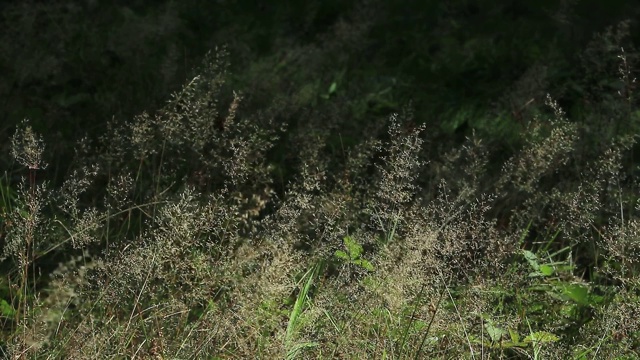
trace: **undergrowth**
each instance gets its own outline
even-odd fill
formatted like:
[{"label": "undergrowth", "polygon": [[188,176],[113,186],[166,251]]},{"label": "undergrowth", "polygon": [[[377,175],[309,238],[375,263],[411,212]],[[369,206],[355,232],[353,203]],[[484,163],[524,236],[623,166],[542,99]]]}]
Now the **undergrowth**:
[{"label": "undergrowth", "polygon": [[[208,54],[199,72],[158,111],[144,112],[127,122],[113,121],[100,139],[79,141],[72,171],[60,187],[39,180],[48,148],[26,120],[16,129],[11,146],[16,163],[25,170],[21,185],[14,189],[5,175],[0,187],[4,265],[9,268],[0,288],[0,310],[4,324],[2,355],[8,358],[143,358],[166,359],[195,358],[346,358],[355,359],[454,358],[615,359],[639,357],[640,313],[637,236],[640,228],[633,156],[637,136],[620,129],[637,123],[632,49],[617,48],[618,90],[611,95],[592,99],[594,108],[584,121],[572,121],[550,94],[538,100],[523,120],[518,148],[506,157],[480,134],[471,133],[460,147],[434,150],[429,127],[416,124],[412,106],[386,117],[374,117],[349,146],[337,146],[336,135],[353,108],[333,97],[330,87],[321,106],[301,107],[301,93],[291,101],[280,97],[256,112],[244,106],[245,94],[227,87],[228,55],[222,48]],[[614,129],[601,137],[593,136],[604,116]],[[286,121],[293,112],[305,121]]]}]

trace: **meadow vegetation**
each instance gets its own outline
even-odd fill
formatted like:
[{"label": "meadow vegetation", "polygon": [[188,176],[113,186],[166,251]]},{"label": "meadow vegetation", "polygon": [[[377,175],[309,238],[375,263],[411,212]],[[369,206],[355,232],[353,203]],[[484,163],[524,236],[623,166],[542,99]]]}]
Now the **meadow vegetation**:
[{"label": "meadow vegetation", "polygon": [[[455,41],[456,24],[444,22],[436,28],[452,37],[438,50],[414,47],[414,57],[398,60],[381,29],[407,30],[382,15],[399,10],[372,0],[355,6],[318,5],[308,18],[288,24],[300,37],[273,32],[255,53],[242,45],[260,33],[241,21],[215,29],[228,45],[212,46],[191,73],[174,46],[156,57],[144,40],[160,34],[189,43],[179,21],[198,14],[175,4],[143,11],[120,6],[120,32],[140,35],[123,43],[106,38],[116,62],[127,59],[124,71],[115,64],[91,64],[92,46],[81,64],[122,70],[105,88],[70,92],[72,80],[53,70],[74,63],[65,57],[84,40],[71,37],[46,63],[65,92],[56,104],[30,107],[36,120],[25,119],[16,125],[5,149],[14,161],[0,181],[1,256],[0,311],[3,326],[0,355],[14,359],[343,359],[631,359],[640,357],[640,230],[636,154],[640,112],[635,95],[638,52],[633,48],[632,21],[618,22],[593,35],[575,59],[575,72],[565,76],[546,69],[561,57],[558,49],[525,64],[500,95],[487,91],[457,105],[443,100],[461,90],[420,96],[435,89],[418,87],[404,70],[433,68],[432,80],[445,79],[447,61],[474,69],[488,58],[510,65],[506,50],[485,48],[494,38],[480,36],[461,46],[474,55],[463,58]],[[52,136],[38,114],[70,114],[91,99],[98,104],[90,123],[106,115],[105,125],[90,129],[60,153],[47,140],[77,133],[75,124]],[[88,23],[65,20],[79,9],[42,4],[27,10],[18,6],[3,9],[6,22],[20,35],[28,19],[39,19],[38,10],[82,29],[66,32],[98,37],[82,31]],[[461,18],[474,27],[473,16],[455,11],[473,11],[456,2],[441,19]],[[492,70],[488,67],[477,73],[466,73],[469,84],[481,83]],[[361,59],[381,43],[388,44],[371,60],[380,73]],[[150,58],[149,68],[128,68],[137,56]],[[27,71],[27,61],[13,66],[24,70],[24,78],[51,76]],[[127,96],[120,103],[106,88],[121,87]],[[570,8],[560,7],[553,15],[569,22]],[[16,76],[16,92],[31,89]],[[155,65],[166,70],[161,78],[151,76]],[[432,66],[417,60],[432,52]],[[9,117],[24,114],[13,103]],[[146,97],[140,91],[151,84],[153,89]],[[418,35],[405,40],[417,47]],[[395,61],[398,75],[389,74]],[[158,89],[172,95],[163,99]]]}]

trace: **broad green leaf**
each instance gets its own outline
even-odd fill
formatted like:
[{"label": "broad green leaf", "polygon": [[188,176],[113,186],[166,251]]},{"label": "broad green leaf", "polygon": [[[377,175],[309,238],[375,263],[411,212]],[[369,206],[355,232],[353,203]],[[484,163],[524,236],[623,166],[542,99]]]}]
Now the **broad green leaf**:
[{"label": "broad green leaf", "polygon": [[589,301],[588,288],[580,284],[569,284],[562,287],[562,293],[578,304],[581,305],[588,305]]},{"label": "broad green leaf", "polygon": [[490,322],[486,322],[488,323],[485,323],[485,328],[490,338],[493,342],[497,342],[501,340],[503,335],[504,335],[508,332],[503,329],[495,326]]},{"label": "broad green leaf", "polygon": [[540,265],[538,270],[539,270],[540,273],[546,276],[550,276],[553,275],[554,271],[554,270],[553,266],[542,264],[544,265]]}]

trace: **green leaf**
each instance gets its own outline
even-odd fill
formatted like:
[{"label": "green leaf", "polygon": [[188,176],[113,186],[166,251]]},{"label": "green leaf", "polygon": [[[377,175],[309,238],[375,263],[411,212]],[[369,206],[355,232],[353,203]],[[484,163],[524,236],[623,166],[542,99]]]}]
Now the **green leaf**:
[{"label": "green leaf", "polygon": [[343,240],[346,247],[347,247],[349,254],[350,258],[353,260],[359,259],[363,251],[363,247],[354,240],[350,236],[346,236]]},{"label": "green leaf", "polygon": [[345,252],[341,250],[337,250],[334,255],[338,258],[347,261],[351,260],[350,259],[349,255]]},{"label": "green leaf", "polygon": [[2,299],[0,301],[0,313],[4,316],[9,317],[13,317],[15,314],[15,310],[6,300]]},{"label": "green leaf", "polygon": [[499,342],[502,338],[507,332],[503,329],[495,326],[490,322],[486,322],[485,324],[485,328],[490,338],[493,342]]},{"label": "green leaf", "polygon": [[535,332],[528,336],[524,339],[525,342],[544,343],[555,342],[559,340],[559,338],[555,335],[551,333],[543,331],[539,331],[541,332]]},{"label": "green leaf", "polygon": [[369,271],[374,271],[374,266],[368,261],[364,259],[356,259],[358,260],[354,260],[353,263]]},{"label": "green leaf", "polygon": [[516,343],[509,341],[505,342],[501,342],[503,343],[493,345],[492,348],[506,349],[515,348],[523,348],[528,346],[528,344],[526,343]]},{"label": "green leaf", "polygon": [[520,342],[520,338],[519,334],[515,331],[511,329],[508,330],[511,340],[511,342],[515,343],[519,343]]},{"label": "green leaf", "polygon": [[570,284],[563,286],[562,293],[568,297],[576,303],[580,305],[585,305],[585,306],[589,304],[589,299],[588,288],[580,284]]},{"label": "green leaf", "polygon": [[606,297],[598,295],[592,294],[589,296],[589,300],[591,304],[595,304],[594,305],[603,303],[606,299]]},{"label": "green leaf", "polygon": [[334,82],[330,85],[328,92],[329,95],[331,95],[335,93],[337,89],[337,84],[338,83]]},{"label": "green leaf", "polygon": [[301,279],[304,283],[296,299],[290,314],[285,336],[285,341],[289,342],[292,338],[300,323],[300,319],[304,310],[308,304],[308,295],[315,280],[318,276],[322,268],[322,263],[317,263],[305,273]]},{"label": "green leaf", "polygon": [[539,272],[545,276],[550,276],[554,274],[554,267],[549,265],[544,265],[544,264],[539,266]]},{"label": "green leaf", "polygon": [[523,250],[523,254],[525,258],[533,269],[537,271],[540,267],[538,263],[538,259],[536,255],[532,252],[528,250]]}]

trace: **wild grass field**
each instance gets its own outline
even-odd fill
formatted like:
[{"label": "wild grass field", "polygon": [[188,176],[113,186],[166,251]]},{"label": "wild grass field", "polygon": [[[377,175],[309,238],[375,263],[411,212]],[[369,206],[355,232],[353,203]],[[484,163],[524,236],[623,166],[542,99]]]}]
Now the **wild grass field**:
[{"label": "wild grass field", "polygon": [[[324,30],[309,43],[274,34],[273,43],[287,51],[243,52],[243,40],[213,47],[179,87],[171,85],[187,67],[175,52],[149,64],[167,69],[165,102],[153,91],[140,103],[150,107],[138,111],[132,98],[107,98],[104,87],[89,95],[99,111],[118,110],[116,115],[94,114],[86,124],[107,115],[111,120],[63,149],[46,141],[62,135],[25,116],[12,130],[5,149],[13,164],[0,180],[0,312],[1,320],[0,357],[16,359],[640,359],[640,230],[636,155],[640,113],[635,94],[638,56],[632,41],[634,22],[619,22],[592,36],[577,58],[583,79],[560,82],[564,75],[548,75],[542,59],[524,69],[498,99],[482,108],[478,100],[462,103],[458,110],[439,111],[438,122],[429,122],[428,105],[456,92],[419,96],[420,87],[402,75],[371,77],[370,69],[357,69],[373,38],[380,41],[381,1],[343,10],[351,15],[327,26],[313,17],[290,26]],[[143,13],[121,6],[121,33],[183,35],[173,4]],[[162,81],[127,65],[114,86],[143,97],[139,90]],[[31,106],[32,114],[71,114],[89,100],[65,92],[63,112],[56,105]],[[39,20],[37,9],[4,8],[5,22],[18,29],[29,16]],[[72,10],[39,5],[59,23],[84,27],[65,18]],[[114,47],[118,58],[145,41],[135,38]],[[247,31],[240,22],[215,34],[221,37]],[[151,46],[141,50],[154,61]],[[75,125],[59,130],[76,134]],[[482,41],[466,50],[483,48]],[[395,50],[393,43],[380,52]]]}]

